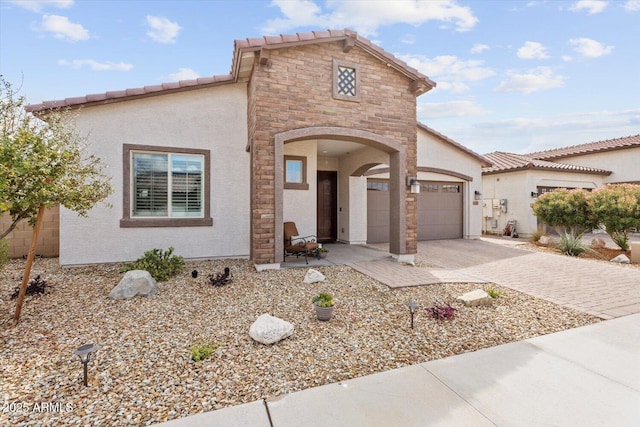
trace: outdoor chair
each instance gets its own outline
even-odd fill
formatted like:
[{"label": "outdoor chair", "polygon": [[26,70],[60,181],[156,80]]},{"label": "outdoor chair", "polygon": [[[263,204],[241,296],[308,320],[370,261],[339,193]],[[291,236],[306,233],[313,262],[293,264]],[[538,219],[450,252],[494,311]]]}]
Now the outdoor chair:
[{"label": "outdoor chair", "polygon": [[316,240],[316,236],[309,236],[301,237],[294,222],[284,222],[284,260],[286,261],[287,256],[295,255],[297,259],[300,256],[304,256],[306,265],[308,263],[308,256],[318,256],[318,244]]}]

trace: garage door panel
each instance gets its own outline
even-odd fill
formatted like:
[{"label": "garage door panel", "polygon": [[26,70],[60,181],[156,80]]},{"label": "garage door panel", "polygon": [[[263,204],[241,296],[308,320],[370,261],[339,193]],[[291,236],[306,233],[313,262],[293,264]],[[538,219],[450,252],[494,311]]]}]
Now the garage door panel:
[{"label": "garage door panel", "polygon": [[[442,186],[458,185],[461,191],[463,187],[461,183],[449,183],[430,181],[425,181],[424,184],[431,184],[431,188],[437,188],[439,191],[422,191],[417,195],[418,221],[418,240],[434,240],[462,238],[463,208],[462,192],[442,192]],[[368,220],[368,242],[372,243],[389,242],[389,193],[384,191],[375,191],[369,190],[367,194]]]}]

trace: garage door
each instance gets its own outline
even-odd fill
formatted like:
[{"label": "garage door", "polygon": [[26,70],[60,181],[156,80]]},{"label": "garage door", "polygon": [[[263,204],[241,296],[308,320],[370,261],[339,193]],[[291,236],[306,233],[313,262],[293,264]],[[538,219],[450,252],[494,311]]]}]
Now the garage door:
[{"label": "garage door", "polygon": [[426,182],[421,182],[421,191],[418,195],[418,240],[429,240],[452,239],[462,238],[463,212],[463,202],[462,195],[463,187],[461,183],[424,181]]},{"label": "garage door", "polygon": [[[463,232],[463,203],[462,194],[464,185],[460,182],[445,182],[423,181],[421,185],[421,192],[418,196],[418,240],[433,240],[462,238]],[[371,181],[368,183],[367,202],[368,214],[367,219],[368,231],[367,242],[372,243],[389,242],[389,200],[388,185],[383,182]]]}]

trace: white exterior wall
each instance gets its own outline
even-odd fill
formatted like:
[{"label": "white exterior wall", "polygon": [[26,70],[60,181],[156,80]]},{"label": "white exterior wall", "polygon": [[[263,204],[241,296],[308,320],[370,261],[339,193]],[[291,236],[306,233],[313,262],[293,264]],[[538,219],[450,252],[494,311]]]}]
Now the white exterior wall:
[{"label": "white exterior wall", "polygon": [[[67,265],[135,260],[149,249],[174,247],[176,254],[189,258],[246,257],[249,253],[250,204],[249,153],[244,152],[247,141],[247,101],[245,84],[235,84],[158,96],[80,109],[77,121],[78,132],[89,135],[90,149],[109,167],[105,172],[111,176],[114,193],[108,200],[112,208],[100,204],[91,211],[88,218],[82,218],[64,208],[60,213],[60,265]],[[123,213],[123,144],[134,144],[201,149],[209,149],[211,153],[210,203],[213,226],[197,227],[168,227],[120,228],[119,222]]]},{"label": "white exterior wall", "polygon": [[478,238],[482,232],[482,201],[475,201],[475,191],[482,192],[482,164],[478,159],[450,144],[423,130],[418,127],[417,162],[419,167],[430,167],[442,169],[471,177],[472,181],[466,181],[454,176],[445,174],[418,172],[418,179],[424,180],[464,182],[463,207],[463,237],[467,239]]},{"label": "white exterior wall", "polygon": [[307,174],[306,181],[309,185],[308,190],[286,189],[283,192],[283,218],[284,222],[295,222],[298,230],[301,236],[317,235],[317,140],[309,140],[285,144],[283,151],[284,155],[304,156],[307,160],[306,170]]},{"label": "white exterior wall", "polygon": [[[537,187],[596,188],[602,185],[602,175],[556,172],[537,170],[525,170],[504,173],[485,175],[483,179],[483,202],[489,206],[488,211],[493,217],[483,218],[483,231],[492,234],[501,234],[506,226],[508,220],[517,220],[517,231],[520,236],[529,236],[537,231],[537,219],[533,214],[531,206],[535,199],[531,196],[532,192],[537,193]],[[492,199],[507,199],[507,213],[503,212],[499,209],[490,209]],[[491,219],[495,219],[499,222],[495,228],[491,226]]]},{"label": "white exterior wall", "polygon": [[564,163],[603,169],[614,172],[611,175],[604,177],[603,183],[640,182],[640,147],[604,152],[583,155],[559,159],[556,161]]}]

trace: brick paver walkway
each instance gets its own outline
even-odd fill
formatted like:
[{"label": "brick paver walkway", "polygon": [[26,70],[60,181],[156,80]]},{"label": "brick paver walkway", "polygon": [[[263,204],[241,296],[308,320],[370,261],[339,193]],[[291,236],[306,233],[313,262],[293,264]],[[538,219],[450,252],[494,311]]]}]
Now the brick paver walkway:
[{"label": "brick paver walkway", "polygon": [[541,252],[534,252],[477,240],[448,240],[448,241],[419,242],[417,259],[440,268],[422,268],[407,266],[390,260],[354,263],[352,267],[392,287],[400,287],[452,282],[490,282],[503,286],[605,319],[640,313],[640,269],[632,267]]}]

